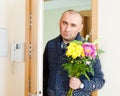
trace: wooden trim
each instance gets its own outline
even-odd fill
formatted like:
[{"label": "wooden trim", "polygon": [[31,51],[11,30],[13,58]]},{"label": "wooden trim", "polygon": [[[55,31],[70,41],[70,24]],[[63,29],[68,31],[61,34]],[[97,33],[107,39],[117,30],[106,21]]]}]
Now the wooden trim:
[{"label": "wooden trim", "polygon": [[91,16],[91,10],[82,10],[84,11],[80,11],[80,14],[83,16]]},{"label": "wooden trim", "polygon": [[30,64],[29,59],[29,49],[30,35],[30,28],[29,27],[30,23],[29,25],[30,21],[30,17],[29,19],[31,7],[30,4],[31,6],[31,0],[26,0],[26,4],[25,17],[25,89],[24,96],[28,96],[30,90],[29,89],[29,80],[30,76],[29,69],[30,65],[29,62]]},{"label": "wooden trim", "polygon": [[[92,0],[92,24],[91,28],[92,26],[91,31],[92,35],[91,40],[93,41],[97,39],[98,37],[98,0]],[[94,91],[91,96],[98,96],[98,92],[96,91]]]},{"label": "wooden trim", "polygon": [[91,93],[93,94],[90,96],[98,96],[98,94],[97,90]]},{"label": "wooden trim", "polygon": [[[81,36],[85,38],[85,37],[88,33],[89,35],[91,31],[91,18],[92,20],[91,15],[91,10],[82,10],[84,11],[80,11],[81,16],[82,14],[83,20],[83,28],[81,32],[80,31]],[[90,39],[89,40],[90,42]]]},{"label": "wooden trim", "polygon": [[92,0],[92,27],[91,31],[92,35],[92,41],[96,40],[98,37],[98,0]]}]

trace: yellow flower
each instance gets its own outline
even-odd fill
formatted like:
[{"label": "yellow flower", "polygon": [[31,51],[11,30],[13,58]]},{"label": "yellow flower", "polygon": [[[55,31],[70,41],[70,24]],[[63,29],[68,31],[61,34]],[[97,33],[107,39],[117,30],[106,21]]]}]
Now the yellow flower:
[{"label": "yellow flower", "polygon": [[82,46],[75,43],[76,42],[71,42],[67,48],[66,56],[70,57],[68,56],[70,56],[74,59],[76,59],[76,58],[81,56],[84,57],[85,56],[84,51]]}]

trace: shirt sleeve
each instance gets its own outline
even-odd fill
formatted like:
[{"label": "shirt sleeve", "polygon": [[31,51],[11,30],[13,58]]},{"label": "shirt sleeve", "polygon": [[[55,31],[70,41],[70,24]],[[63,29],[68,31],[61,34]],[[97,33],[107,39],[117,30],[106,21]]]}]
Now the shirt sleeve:
[{"label": "shirt sleeve", "polygon": [[48,45],[46,45],[43,56],[43,96],[48,96],[47,93],[48,79],[48,72],[49,74],[48,65],[49,65],[48,62],[48,57],[47,59],[48,55],[47,56],[48,53],[47,48],[48,50]]},{"label": "shirt sleeve", "polygon": [[96,59],[95,64],[93,64],[94,74],[94,76],[91,76],[90,81],[89,81],[86,79],[81,80],[84,84],[84,88],[80,90],[86,92],[91,92],[95,90],[101,89],[103,86],[105,82],[103,73],[101,69],[101,64],[99,59]]}]

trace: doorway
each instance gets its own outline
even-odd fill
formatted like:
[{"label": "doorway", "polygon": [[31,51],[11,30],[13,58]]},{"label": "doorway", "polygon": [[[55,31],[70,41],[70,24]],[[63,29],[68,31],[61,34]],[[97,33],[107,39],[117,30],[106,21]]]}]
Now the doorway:
[{"label": "doorway", "polygon": [[[40,12],[44,9],[41,10],[43,1],[41,0],[26,0],[26,25],[25,48],[25,96],[43,96],[42,93],[42,69],[43,71],[42,64],[42,59],[40,49],[44,48],[43,47],[42,41],[39,41],[40,38],[42,39],[43,38],[42,35],[43,31],[42,30],[38,30],[41,29],[38,27],[43,26],[40,18],[44,14]],[[92,17],[91,24],[91,33],[95,33],[91,35],[91,41],[95,41],[93,40],[97,39],[98,31],[98,13],[98,0],[91,0],[92,2],[92,6],[91,19]],[[93,92],[92,96],[98,96],[97,93],[98,92]],[[41,37],[39,38],[40,35]]]}]

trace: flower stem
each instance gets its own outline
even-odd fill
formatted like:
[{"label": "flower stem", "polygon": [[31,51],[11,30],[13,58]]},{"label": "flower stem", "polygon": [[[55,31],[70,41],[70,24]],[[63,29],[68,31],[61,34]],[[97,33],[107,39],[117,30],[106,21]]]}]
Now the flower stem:
[{"label": "flower stem", "polygon": [[68,92],[67,96],[72,96],[73,92],[73,89],[71,87]]}]

